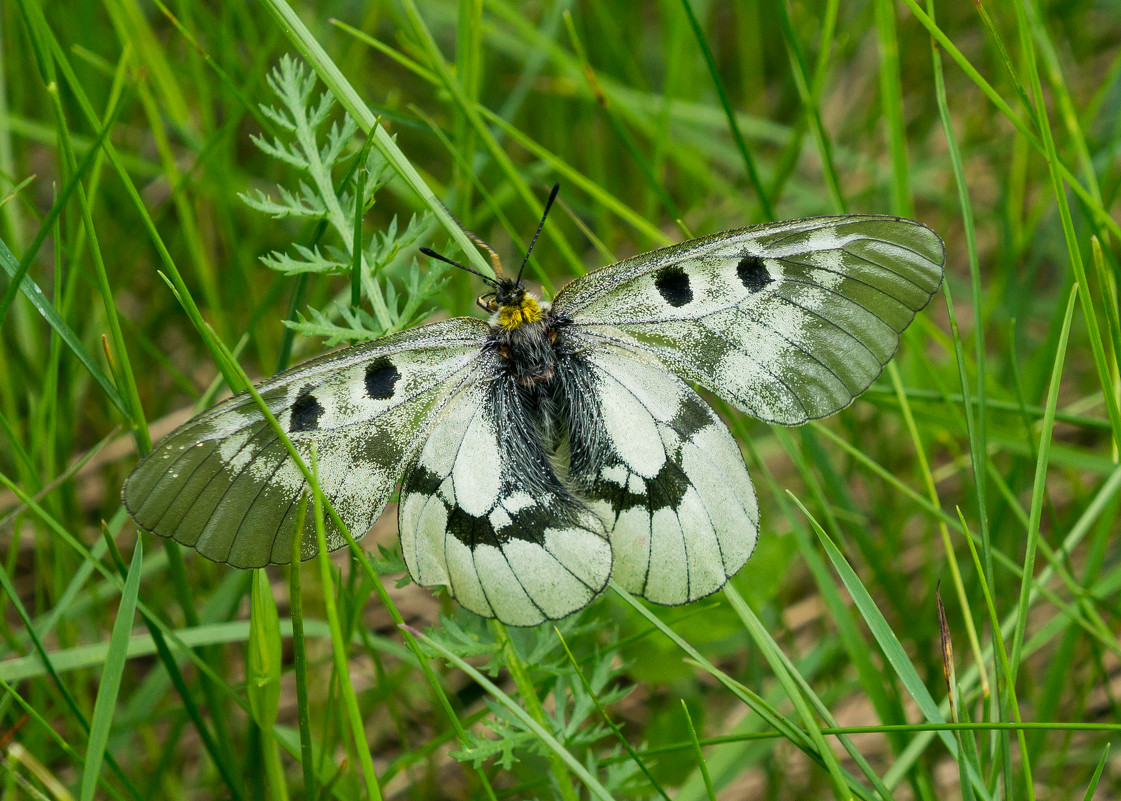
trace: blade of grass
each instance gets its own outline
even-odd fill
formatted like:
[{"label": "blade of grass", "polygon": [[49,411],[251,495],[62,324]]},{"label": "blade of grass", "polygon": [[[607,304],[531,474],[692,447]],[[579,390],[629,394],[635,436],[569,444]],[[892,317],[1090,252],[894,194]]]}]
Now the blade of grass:
[{"label": "blade of grass", "polygon": [[[620,728],[611,718],[600,702],[588,680],[560,631],[555,625],[553,629],[563,648],[571,666],[582,684],[600,716],[611,731],[620,746],[625,750],[656,792],[667,801],[669,797],[658,781],[654,777],[645,763],[630,744]],[[693,723],[689,718],[690,729]],[[696,735],[693,730],[694,742]]]},{"label": "blade of grass", "polygon": [[566,14],[564,18],[570,41],[577,58],[582,65],[585,78],[597,107],[606,118],[613,132],[644,176],[651,191],[656,195],[665,211],[675,220],[684,218],[684,214],[656,176],[654,167],[639,149],[638,145],[616,113],[612,102],[600,84],[581,41],[578,36],[571,14]]},{"label": "blade of grass", "polygon": [[352,250],[353,258],[352,262],[350,288],[350,304],[353,309],[358,309],[361,303],[361,286],[363,242],[363,223],[365,191],[366,182],[368,175],[367,158],[373,142],[373,133],[367,135],[365,143],[356,161],[357,170],[353,229]]},{"label": "blade of grass", "polygon": [[686,702],[682,699],[681,704],[686,720],[691,742],[701,775],[710,801],[716,801],[716,794],[699,741],[696,729],[690,716]]},{"label": "blade of grass", "polygon": [[85,762],[82,773],[80,796],[81,801],[92,801],[98,785],[101,766],[106,752],[124,669],[128,656],[128,644],[138,597],[143,560],[141,543],[137,542],[125,582],[110,639],[92,716]]},{"label": "blade of grass", "polygon": [[[951,632],[938,584],[936,588],[936,601],[943,662],[943,675],[947,689],[947,701],[949,708],[950,720],[955,724],[960,723],[960,713],[964,711],[956,671]],[[980,773],[981,768],[976,759],[975,741],[969,732],[955,729],[954,734],[961,758],[958,768],[958,779],[963,801],[970,801],[974,798],[973,789],[965,769],[967,763]]]},{"label": "blade of grass", "polygon": [[797,672],[791,668],[778,646],[756,615],[732,586],[726,585],[724,594],[744,625],[750,637],[759,649],[797,711],[810,738],[822,760],[832,782],[835,795],[841,799],[848,798],[853,790],[862,795],[864,788],[851,787],[835,755],[822,734],[821,727],[803,693],[803,689],[795,678]]},{"label": "blade of grass", "polygon": [[1047,478],[1049,454],[1054,425],[1054,410],[1057,403],[1073,314],[1075,301],[1081,293],[1077,283],[1070,293],[1057,350],[1055,354],[1049,392],[1045,406],[1045,414],[1039,437],[1038,453],[1032,490],[1023,569],[1019,595],[1016,605],[1016,624],[1012,640],[1011,657],[1012,672],[1009,678],[1013,685],[1016,681],[1018,668],[1021,663],[1023,642],[1028,623],[1029,604],[1035,571],[1035,558],[1040,537],[1040,522],[1044,497],[1047,492]]},{"label": "blade of grass", "polygon": [[1016,5],[1018,25],[1028,68],[1035,107],[1037,125],[1040,130],[1054,195],[1075,280],[1086,290],[1078,294],[1085,320],[1095,367],[1097,371],[1105,407],[1110,420],[1115,447],[1121,449],[1121,404],[1113,390],[1111,374],[1104,350],[1102,328],[1099,324],[1089,289],[1091,285],[1088,281],[1066,194],[1066,182],[1047,112],[1047,107],[1032,43],[1037,34],[1038,21],[1028,15],[1021,6]]},{"label": "blade of grass", "polygon": [[[811,573],[847,656],[857,673],[860,686],[875,709],[880,721],[906,720],[904,711],[892,688],[884,679],[881,669],[874,663],[864,638],[860,635],[850,606],[843,601],[831,573],[795,514],[784,492],[754,448],[748,443],[748,451],[752,461],[762,467],[766,482],[789,523],[798,546],[799,556]],[[890,797],[891,793],[854,745],[847,738],[841,737],[841,743],[882,797]],[[804,691],[829,727],[835,727],[835,721],[828,710],[812,692]],[[893,748],[899,752],[906,746],[906,739],[889,735]],[[804,684],[805,680],[791,667],[791,674]],[[796,462],[801,470],[804,464],[800,460]]]},{"label": "blade of grass", "polygon": [[[987,472],[984,468],[987,451],[987,393],[985,343],[981,330],[975,333],[975,364],[977,376],[976,420],[962,343],[948,281],[943,281],[943,291],[950,319],[960,386],[965,405],[965,419],[969,442],[984,562],[988,581],[993,582],[993,572],[986,486]],[[965,169],[954,130],[947,95],[940,52],[932,40],[931,48],[936,98],[961,210],[970,275],[973,316],[975,321],[985,320],[982,307],[983,295],[972,205],[969,195]],[[958,594],[962,609],[969,608],[965,598]],[[927,0],[933,21],[933,1]]]},{"label": "blade of grass", "polygon": [[[18,283],[20,290],[47,322],[96,382],[107,398],[125,417],[129,419],[129,407],[108,376],[83,345],[76,334],[57,311],[40,288],[26,273]],[[2,239],[0,239],[0,265],[9,276],[14,279],[21,267]]]},{"label": "blade of grass", "polygon": [[[465,96],[459,83],[451,73],[445,60],[413,0],[402,0],[402,4],[413,31],[428,59],[428,64],[440,80],[440,85],[446,90],[460,112],[464,115],[491,157],[526,206],[536,213],[541,201],[532,191],[525,180],[523,171],[517,168],[486,126],[478,109],[470,103]],[[582,271],[582,262],[561,234],[559,227],[545,227],[544,234],[549,237],[560,258],[576,272]],[[551,287],[547,275],[542,272],[538,265],[535,272],[547,287]]]},{"label": "blade of grass", "polygon": [[689,0],[680,0],[699,47],[728,123],[728,129],[732,135],[743,161],[744,167],[762,208],[764,219],[768,221],[776,219],[771,203],[763,186],[754,160],[751,156],[744,139],[712,53]]},{"label": "blade of grass", "polygon": [[[899,641],[861,581],[829,536],[797,498],[791,496],[813,527],[823,548],[865,621],[888,662],[926,719],[934,724],[946,722]],[[956,759],[962,761],[957,752],[957,743],[950,732],[940,729],[938,736]],[[975,789],[982,798],[991,798],[981,776],[970,769],[969,777]]]},{"label": "blade of grass", "polygon": [[[300,757],[305,799],[315,799],[318,795],[318,791],[313,760],[313,752],[308,687],[307,660],[300,561],[302,555],[300,538],[292,537],[292,555],[289,572],[289,611],[292,628],[293,658],[293,672],[295,677]],[[298,505],[296,515],[296,531],[302,531],[306,514],[308,498],[304,494]]]},{"label": "blade of grass", "polygon": [[263,755],[269,797],[282,801],[288,801],[289,797],[274,730],[278,715],[281,696],[282,644],[280,634],[279,615],[266,569],[253,570],[251,597],[250,632],[246,647],[246,693],[253,723],[260,729],[260,744]]},{"label": "blade of grass", "polygon": [[[918,4],[917,0],[901,0],[936,40],[938,44],[986,96],[1002,114],[1037,151],[1046,157],[1048,149],[1041,138],[1011,108],[996,91],[969,62],[961,51]],[[1121,224],[1114,220],[1107,209],[1096,203],[1092,193],[1084,187],[1062,162],[1050,162],[1051,168],[1057,171],[1063,180],[1069,182],[1070,188],[1082,201],[1085,208],[1098,224],[1112,232],[1116,236],[1121,237]]]},{"label": "blade of grass", "polygon": [[1108,760],[1108,755],[1111,749],[1111,744],[1107,743],[1103,749],[1101,757],[1089,782],[1085,793],[1083,797],[1085,801],[1092,801]]},{"label": "blade of grass", "polygon": [[[456,27],[455,73],[469,105],[474,106],[478,104],[480,91],[483,81],[483,25],[482,18],[483,4],[482,0],[458,3],[458,15]],[[477,146],[477,135],[469,120],[462,112],[456,111],[454,123],[454,140],[457,144],[456,150],[459,156],[457,163],[473,164]],[[473,169],[464,170],[460,169],[456,176],[456,196],[460,212],[466,212],[472,205],[472,186],[476,175]]]},{"label": "blade of grass", "polygon": [[[1004,642],[1004,636],[991,591],[983,573],[979,572],[979,581],[981,585],[994,634],[994,645],[992,650],[997,654],[1001,675],[1003,679],[1002,691],[1006,694],[1013,719],[1017,723],[1021,722],[1015,687],[1014,670],[1010,662]],[[1000,749],[999,755],[1002,760],[1002,769],[992,777],[994,781],[1001,780],[1005,794],[1013,793],[1010,763],[1010,745],[1008,741],[1007,732],[1003,732],[997,743]],[[980,568],[979,558],[971,538],[967,536],[966,541],[976,565]],[[1023,756],[1028,757],[1022,729],[1017,731]],[[1030,784],[1030,770],[1026,770],[1029,786],[1027,792],[1030,797],[1034,797],[1034,791]],[[1003,705],[997,708],[1003,711]]]},{"label": "blade of grass", "polygon": [[[910,405],[903,388],[897,366],[892,362],[888,367],[888,374],[900,403],[900,409],[914,449],[919,471],[922,475],[931,504],[940,508],[941,504],[932,472]],[[975,659],[979,659],[981,652],[981,646],[976,626],[969,611],[967,594],[946,521],[938,519],[937,524],[945,549],[946,562],[950,570],[953,587],[961,607],[968,639]],[[987,674],[981,673],[982,692],[987,695],[989,690]]]},{"label": "blade of grass", "polygon": [[821,167],[833,209],[839,214],[847,213],[847,205],[840,188],[840,182],[833,159],[831,142],[824,128],[818,104],[809,86],[805,61],[790,16],[790,12],[786,2],[776,4],[777,15],[782,27],[793,80],[821,160]]},{"label": "blade of grass", "polygon": [[[366,738],[364,722],[350,677],[347,643],[342,634],[336,598],[336,589],[325,535],[324,516],[324,499],[316,481],[313,485],[312,494],[316,535],[319,549],[317,558],[323,590],[326,614],[331,631],[332,654],[337,687],[342,697],[345,710],[345,719],[349,724],[354,747],[353,752],[358,758],[361,774],[365,784],[367,798],[379,800],[383,797],[371,756],[369,745]],[[311,453],[311,472],[317,478],[316,450],[313,443]]]},{"label": "blade of grass", "polygon": [[[504,118],[502,114],[491,111],[483,105],[476,108],[486,122],[497,127],[496,136],[501,135],[526,149],[533,157],[545,162],[558,174],[565,186],[574,185],[591,196],[592,200],[602,205],[625,221],[639,233],[657,245],[671,244],[672,240],[654,224],[554,153],[532,139],[523,131]],[[438,78],[434,73],[367,34],[342,23],[336,23],[337,27],[397,61],[414,73],[428,82],[439,85]]]},{"label": "blade of grass", "polygon": [[22,254],[17,271],[13,273],[9,271],[10,282],[0,303],[0,325],[2,325],[17,292],[24,288],[23,279],[41,248],[43,243],[51,233],[58,218],[62,213],[81,180],[86,175],[97,160],[103,144],[113,129],[123,105],[118,101],[111,108],[94,139],[86,145],[86,149],[80,162],[71,169],[71,174],[42,220],[34,237]]},{"label": "blade of grass", "polygon": [[[223,757],[226,752],[219,749],[197,710],[167,645],[165,639],[180,647],[208,680],[207,686],[219,685],[232,697],[232,690],[221,681],[213,668],[192,651],[184,646],[183,641],[145,603],[137,601],[145,623],[149,627],[154,647],[181,696],[185,709],[197,726],[200,737],[226,782],[228,792],[235,798],[242,797]],[[28,509],[48,526],[53,535],[79,553],[82,558],[82,568],[77,571],[76,578],[84,578],[94,568],[123,593],[123,576],[117,576],[42,507],[23,492],[4,475],[0,473],[0,482],[18,496]],[[84,731],[89,731],[90,726],[60,678],[52,660],[42,643],[42,635],[52,630],[67,607],[59,605],[37,629],[21,604],[16,603],[15,608],[23,620],[37,657]],[[112,754],[106,754],[105,759],[134,795],[139,798],[139,794],[131,785]],[[22,668],[32,676],[40,673],[40,664],[33,659]],[[122,509],[108,530],[118,531],[125,515]],[[0,583],[7,592],[10,584],[6,573],[0,568]],[[86,650],[97,652],[95,664],[105,659],[98,645]],[[20,671],[19,659],[7,665],[10,674]],[[67,591],[76,590],[80,585],[75,583]],[[117,566],[124,573],[123,562]],[[242,699],[233,696],[240,704]]]},{"label": "blade of grass", "polygon": [[[496,620],[491,620],[489,625],[507,668],[523,702],[525,711],[536,723],[542,732],[548,730],[547,716],[525,664],[511,641],[504,625]],[[578,796],[567,767],[567,760],[550,747],[550,751],[547,757],[551,765],[552,777],[563,801],[576,801]]]},{"label": "blade of grass", "polygon": [[[686,654],[691,661],[711,675],[780,735],[804,753],[819,766],[825,769],[825,761],[817,751],[811,738],[757,694],[718,668],[707,659],[693,646],[669,627],[628,592],[613,581],[608,584],[614,592]],[[855,779],[850,782],[846,779],[846,783],[859,797],[871,800],[872,796]]]},{"label": "blade of grass", "polygon": [[899,58],[899,50],[894,9],[894,3],[890,0],[877,0],[874,4],[875,24],[880,53],[880,64],[878,72],[880,81],[880,99],[887,128],[887,141],[892,167],[890,173],[892,177],[892,198],[891,207],[894,213],[907,217],[914,217],[914,207],[910,196],[901,80]]}]

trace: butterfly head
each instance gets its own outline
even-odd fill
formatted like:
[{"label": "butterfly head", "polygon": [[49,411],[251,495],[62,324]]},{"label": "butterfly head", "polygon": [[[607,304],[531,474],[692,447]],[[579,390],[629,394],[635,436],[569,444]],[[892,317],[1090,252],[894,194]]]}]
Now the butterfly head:
[{"label": "butterfly head", "polygon": [[554,184],[548,199],[540,222],[516,277],[512,279],[504,276],[498,254],[487,244],[465,228],[463,229],[470,239],[483,249],[490,258],[496,276],[492,278],[425,247],[420,248],[420,252],[482,278],[493,290],[477,298],[477,305],[495,316],[493,322],[510,332],[526,324],[535,323],[542,319],[543,310],[537,299],[523,288],[522,277],[530,255],[543,227],[546,218],[559,190],[559,184]]},{"label": "butterfly head", "polygon": [[481,307],[496,315],[495,322],[507,330],[512,330],[525,324],[539,321],[542,317],[542,309],[536,298],[525,290],[521,282],[510,279],[501,278],[496,281],[494,291],[479,298],[478,302]]}]

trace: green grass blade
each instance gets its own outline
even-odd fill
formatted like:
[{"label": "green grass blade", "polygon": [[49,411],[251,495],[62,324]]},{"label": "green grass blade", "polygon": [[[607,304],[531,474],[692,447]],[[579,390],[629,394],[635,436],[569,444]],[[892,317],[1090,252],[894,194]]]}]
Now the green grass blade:
[{"label": "green grass blade", "polygon": [[888,0],[876,0],[874,8],[880,53],[880,95],[887,132],[888,149],[892,165],[892,211],[904,217],[914,217],[914,208],[910,195],[909,169],[905,141],[903,101],[899,59],[899,47],[894,8],[894,4]]},{"label": "green grass blade", "polygon": [[837,759],[825,740],[820,724],[803,695],[804,688],[799,686],[778,647],[758,618],[733,587],[726,587],[725,594],[754,642],[760,649],[802,720],[804,727],[823,762],[832,782],[835,795],[839,798],[848,798],[853,791],[863,794],[863,788],[851,788]]},{"label": "green grass blade", "polygon": [[[54,307],[45,294],[26,273],[19,282],[19,288],[25,297],[42,316],[97,383],[107,398],[125,417],[129,417],[128,405],[117,390],[112,381],[82,344],[79,338]],[[2,239],[0,239],[0,265],[11,279],[20,273],[20,265]]]},{"label": "green grass blade", "polygon": [[81,782],[80,801],[93,801],[99,780],[101,766],[109,739],[125,666],[128,658],[128,646],[138,597],[143,560],[142,548],[138,542],[134,550],[109,643],[90,726],[89,739]]},{"label": "green grass blade", "polygon": [[[794,497],[794,502],[801,508],[816,532],[823,548],[856,605],[892,669],[900,679],[906,691],[916,703],[926,720],[935,723],[946,723],[945,719],[895,634],[879,610],[865,587],[832,540],[809,513],[798,499]],[[971,772],[970,779],[978,795],[983,798],[990,797],[983,780],[978,774]],[[941,729],[937,734],[949,750],[956,755],[957,744],[951,733]]]},{"label": "green grass blade", "polygon": [[[347,643],[343,636],[336,599],[336,591],[331,563],[325,537],[324,520],[324,500],[316,481],[313,485],[313,500],[318,546],[318,561],[323,588],[326,614],[331,631],[332,652],[338,688],[343,700],[345,715],[353,740],[353,752],[358,759],[368,798],[378,800],[382,798],[381,789],[373,763],[365,733],[364,720],[361,714],[350,677]],[[313,444],[311,458],[312,476],[316,475],[315,449]]]},{"label": "green grass blade", "polygon": [[734,139],[741,156],[746,172],[759,200],[765,220],[775,220],[775,214],[761,180],[754,160],[750,154],[733,110],[726,90],[705,35],[700,26],[689,0],[682,0],[682,5],[707,67],[722,108],[728,122],[728,128]]},{"label": "green grass blade", "polygon": [[1031,500],[1031,505],[1020,591],[1016,607],[1016,625],[1012,643],[1011,656],[1012,673],[1009,677],[1010,684],[1015,685],[1017,676],[1016,672],[1021,662],[1023,642],[1028,625],[1029,603],[1035,571],[1035,558],[1039,544],[1042,509],[1046,492],[1050,449],[1054,426],[1054,411],[1057,404],[1075,302],[1081,293],[1076,283],[1069,297],[1058,346],[1054,359],[1052,375],[1040,436]]},{"label": "green grass blade", "polygon": [[[1021,42],[1026,55],[1036,113],[1036,120],[1040,131],[1048,164],[1052,187],[1075,280],[1083,287],[1090,288],[1066,193],[1066,179],[1061,168],[1063,162],[1058,153],[1047,111],[1047,106],[1032,43],[1038,20],[1028,18],[1024,10],[1016,5],[1020,24]],[[1098,314],[1088,291],[1083,291],[1079,296],[1088,331],[1090,346],[1102,391],[1104,403],[1111,425],[1115,447],[1121,450],[1121,403],[1113,389],[1112,377],[1106,357],[1103,341],[1103,331],[1098,322]]]},{"label": "green grass blade", "polygon": [[832,207],[836,213],[845,213],[847,204],[840,188],[840,182],[834,162],[831,141],[824,127],[817,100],[812,93],[807,76],[806,63],[790,15],[790,10],[784,2],[776,5],[784,36],[793,80],[822,163],[822,168]]}]

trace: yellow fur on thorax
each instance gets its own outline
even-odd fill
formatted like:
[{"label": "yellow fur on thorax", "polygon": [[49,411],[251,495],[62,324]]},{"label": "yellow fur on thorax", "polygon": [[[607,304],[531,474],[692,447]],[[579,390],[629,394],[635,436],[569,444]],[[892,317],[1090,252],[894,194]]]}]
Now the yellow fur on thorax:
[{"label": "yellow fur on thorax", "polygon": [[542,318],[542,313],[539,305],[535,298],[527,294],[522,299],[517,305],[506,305],[501,307],[498,312],[498,323],[504,328],[512,330],[524,324],[536,322]]}]

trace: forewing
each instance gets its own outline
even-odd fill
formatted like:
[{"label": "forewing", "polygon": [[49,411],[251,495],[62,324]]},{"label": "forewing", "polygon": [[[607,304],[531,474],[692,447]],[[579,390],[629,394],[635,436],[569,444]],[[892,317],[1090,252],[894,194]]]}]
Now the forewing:
[{"label": "forewing", "polygon": [[[414,456],[429,426],[448,398],[477,378],[488,326],[480,320],[458,318],[410,330],[302,364],[262,383],[257,389],[307,466],[315,444],[319,485],[353,536],[363,536],[383,510],[407,462]],[[123,498],[130,515],[143,528],[191,547],[212,560],[246,568],[290,562],[298,501],[308,489],[304,476],[251,396],[241,392],[203,413],[168,435],[137,465],[124,487]],[[306,559],[317,552],[313,515],[307,514],[301,538],[301,557]],[[327,517],[327,545],[332,550],[347,544],[334,522]]]},{"label": "forewing", "polygon": [[526,626],[564,617],[586,606],[603,589],[611,573],[612,555],[601,521],[561,486],[542,442],[542,422],[522,402],[513,379],[501,374],[496,362],[494,380],[465,386],[444,408],[402,484],[398,518],[402,553],[413,580],[422,585],[445,585],[460,604],[474,613],[511,625]]},{"label": "forewing", "polygon": [[606,523],[615,560],[612,577],[626,590],[656,603],[676,605],[693,601],[717,591],[741,568],[755,547],[759,509],[738,445],[708,404],[691,388],[653,359],[608,347],[587,352],[567,368],[561,377],[571,411],[569,425],[571,458],[569,478],[574,490]]},{"label": "forewing", "polygon": [[897,347],[901,333],[941,284],[945,249],[939,237],[920,223],[892,217],[851,216],[813,218],[765,225],[711,236],[639,256],[578,278],[560,292],[553,303],[554,313],[571,319],[571,331],[596,343],[615,341],[651,352],[685,379],[702,385],[759,419],[791,425],[833,413],[847,405],[874,381]]}]

